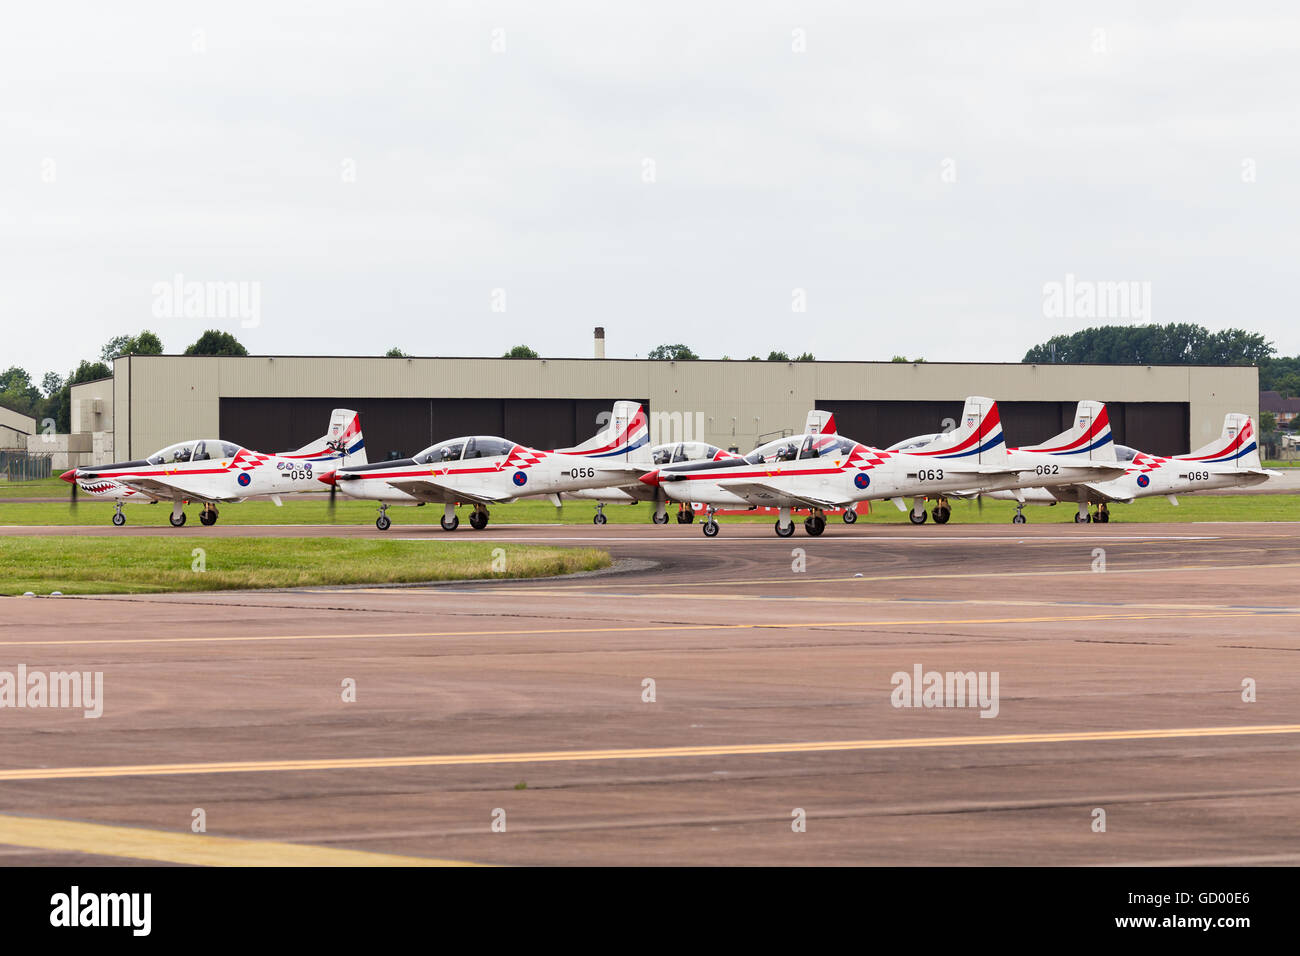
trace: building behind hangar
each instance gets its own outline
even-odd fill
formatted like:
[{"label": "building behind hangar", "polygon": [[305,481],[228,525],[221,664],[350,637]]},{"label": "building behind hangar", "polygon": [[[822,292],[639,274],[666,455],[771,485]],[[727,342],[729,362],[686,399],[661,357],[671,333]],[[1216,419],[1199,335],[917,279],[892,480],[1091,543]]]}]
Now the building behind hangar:
[{"label": "building behind hangar", "polygon": [[654,440],[690,437],[745,451],[770,437],[801,430],[809,408],[834,411],[841,433],[880,447],[913,435],[942,431],[946,420],[958,418],[965,395],[978,394],[998,399],[1009,444],[1037,443],[1065,429],[1078,400],[1088,398],[1108,402],[1117,441],[1159,454],[1181,454],[1217,436],[1228,411],[1258,412],[1258,371],[1255,367],[1054,365],[819,361],[799,362],[693,360],[429,358],[302,356],[196,357],[184,356],[130,356],[115,360],[110,396],[96,416],[95,461],[135,459],[186,437],[220,437],[265,451],[294,448],[322,432],[332,407],[358,409],[371,461],[393,453],[412,454],[437,441],[465,434],[496,434],[541,448],[564,447],[595,433],[598,415],[619,398],[639,400],[649,408]]}]

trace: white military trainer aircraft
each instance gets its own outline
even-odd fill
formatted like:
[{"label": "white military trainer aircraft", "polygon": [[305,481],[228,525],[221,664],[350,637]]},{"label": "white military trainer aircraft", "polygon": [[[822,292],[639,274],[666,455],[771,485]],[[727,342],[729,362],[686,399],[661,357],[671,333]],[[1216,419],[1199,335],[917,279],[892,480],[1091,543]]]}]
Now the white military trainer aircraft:
[{"label": "white military trainer aircraft", "polygon": [[[1018,498],[1017,489],[1075,487],[1084,482],[1104,481],[1122,476],[1126,467],[1116,459],[1109,420],[1104,403],[1084,400],[1078,404],[1074,424],[1067,431],[1040,445],[1008,448],[1005,444],[997,403],[988,397],[973,396],[967,398],[962,414],[963,428],[968,429],[973,421],[982,421],[981,434],[989,437],[976,439],[975,433],[962,434],[962,427],[951,432],[908,439],[891,446],[890,450],[927,458],[937,463],[972,460],[991,465],[1002,465],[1019,473],[998,485],[967,489],[954,493],[954,497],[990,496],[990,490],[1007,492],[997,497]],[[946,495],[939,497],[932,513],[937,523],[945,523],[952,513]],[[924,499],[917,497],[908,516],[915,525],[926,521]],[[900,510],[906,510],[902,501],[894,500]],[[1080,504],[1081,513],[1087,514],[1086,504]],[[1017,524],[1025,520],[1018,512]]]},{"label": "white military trainer aircraft", "polygon": [[[1177,494],[1250,486],[1261,483],[1282,473],[1262,468],[1253,420],[1247,413],[1228,413],[1225,418],[1221,435],[1205,446],[1186,455],[1166,457],[1149,454],[1124,446],[1114,445],[1116,455],[1126,472],[1120,477],[1105,481],[1047,488],[1033,488],[1018,492],[994,492],[987,497],[1018,500],[1016,522],[1025,522],[1021,510],[1024,504],[1054,505],[1061,501],[1079,501],[1080,509],[1075,521],[1109,522],[1109,503],[1129,503],[1138,498],[1161,495],[1177,506]],[[1089,516],[1087,504],[1098,504],[1098,510]]]},{"label": "white military trainer aircraft", "polygon": [[169,521],[174,528],[186,523],[185,504],[193,500],[203,503],[199,521],[207,527],[218,522],[218,503],[237,502],[254,496],[269,496],[279,506],[281,494],[321,490],[313,479],[322,466],[366,463],[364,441],[357,413],[344,408],[332,411],[328,433],[296,451],[267,455],[218,439],[193,440],[170,445],[145,459],[72,469],[60,476],[94,499],[116,501],[113,525],[124,525],[123,504],[128,501],[170,501],[173,506]]},{"label": "white military trainer aircraft", "polygon": [[[930,495],[970,488],[1002,487],[1021,478],[1021,469],[1010,464],[1004,452],[987,463],[977,455],[948,461],[877,449],[837,435],[833,421],[828,415],[822,431],[775,439],[740,459],[666,465],[642,476],[642,482],[662,489],[673,500],[706,503],[709,515],[702,529],[707,537],[717,536],[719,527],[714,516],[719,507],[777,507],[779,516],[775,524],[776,535],[787,538],[795,532],[791,517],[793,509],[807,509],[811,512],[804,522],[805,532],[816,537],[826,529],[826,510],[850,506],[862,500]],[[969,419],[950,435],[961,448],[992,450],[1002,447],[1001,430],[994,415],[978,415]]]},{"label": "white military trainer aircraft", "polygon": [[386,513],[390,504],[444,504],[441,526],[448,531],[458,528],[457,504],[472,504],[469,524],[481,531],[489,522],[489,506],[521,498],[565,493],[586,488],[603,488],[619,485],[648,468],[648,422],[638,402],[620,401],[615,403],[609,424],[589,440],[566,450],[539,450],[494,436],[475,436],[452,439],[430,447],[411,458],[346,468],[318,475],[319,480],[335,486],[349,496],[380,501],[376,527],[385,531],[392,524]]}]

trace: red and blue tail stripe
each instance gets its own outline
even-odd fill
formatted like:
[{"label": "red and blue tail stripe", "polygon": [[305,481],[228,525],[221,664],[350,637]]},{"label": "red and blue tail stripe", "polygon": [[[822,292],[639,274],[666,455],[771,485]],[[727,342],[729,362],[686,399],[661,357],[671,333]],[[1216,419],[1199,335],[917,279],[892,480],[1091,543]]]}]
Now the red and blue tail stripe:
[{"label": "red and blue tail stripe", "polygon": [[1107,410],[1103,407],[1102,411],[1083,434],[1063,445],[1054,447],[1036,446],[1032,451],[1057,455],[1077,455],[1086,454],[1103,447],[1114,441]]},{"label": "red and blue tail stripe", "polygon": [[951,448],[931,450],[923,448],[908,452],[907,454],[948,459],[967,457],[988,452],[1004,443],[1003,431],[1000,422],[1000,416],[996,403],[985,414],[974,431],[959,443]]}]

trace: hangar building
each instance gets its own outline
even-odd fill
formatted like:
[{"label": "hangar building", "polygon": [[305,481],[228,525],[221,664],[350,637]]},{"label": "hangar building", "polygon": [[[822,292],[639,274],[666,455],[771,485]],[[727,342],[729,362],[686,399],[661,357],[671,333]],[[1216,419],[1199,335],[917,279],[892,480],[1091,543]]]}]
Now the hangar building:
[{"label": "hangar building", "polygon": [[745,451],[766,439],[801,430],[808,410],[815,407],[834,412],[841,433],[880,447],[913,435],[940,431],[959,415],[966,394],[988,395],[999,401],[1008,444],[1032,444],[1065,430],[1080,398],[1107,401],[1117,441],[1159,454],[1184,453],[1218,436],[1226,412],[1258,413],[1258,371],[1255,367],[1125,366],[821,361],[803,362],[700,360],[413,358],[278,356],[234,357],[132,356],[116,359],[113,378],[73,387],[74,430],[92,430],[94,463],[141,457],[178,440],[216,436],[264,451],[296,448],[324,432],[330,408],[347,407],[359,410],[370,460],[414,453],[440,440],[466,434],[495,434],[540,448],[566,447],[597,432],[597,416],[619,398],[641,400],[651,413],[652,440],[697,439]]}]

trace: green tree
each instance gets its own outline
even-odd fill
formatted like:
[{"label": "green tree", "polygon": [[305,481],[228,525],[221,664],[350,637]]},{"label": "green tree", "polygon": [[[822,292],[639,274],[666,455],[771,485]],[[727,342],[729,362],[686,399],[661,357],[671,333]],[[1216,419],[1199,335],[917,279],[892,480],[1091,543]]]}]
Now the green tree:
[{"label": "green tree", "polygon": [[766,361],[786,362],[790,362],[790,357],[785,351],[770,351]]},{"label": "green tree", "polygon": [[807,351],[795,357],[794,361],[799,362],[814,362],[815,360],[813,353]]},{"label": "green tree", "polygon": [[398,347],[394,346],[385,353],[385,357],[409,357],[408,354],[403,351]]},{"label": "green tree", "polygon": [[185,350],[184,354],[188,356],[248,356],[247,349],[228,332],[216,330],[206,330],[199,339]]},{"label": "green tree", "polygon": [[1262,335],[1238,329],[1230,329],[1212,333],[1200,325],[1181,323],[1164,325],[1093,327],[1068,335],[1060,335],[1030,349],[1022,361],[1031,363],[1092,364],[1147,364],[1258,365],[1271,356],[1276,349]]},{"label": "green tree", "polygon": [[665,344],[654,348],[647,357],[652,360],[662,360],[677,361],[698,360],[699,356],[684,344]]},{"label": "green tree", "polygon": [[127,355],[163,355],[163,346],[159,337],[151,331],[145,329],[138,336],[120,335],[109,340],[101,350],[101,361],[110,362],[119,357]]},{"label": "green tree", "polygon": [[55,372],[51,371],[46,373],[43,378],[41,388],[47,399],[54,395],[64,387],[65,382],[64,377]]},{"label": "green tree", "polygon": [[14,366],[0,373],[0,404],[19,412],[33,417],[37,414],[41,400],[40,390],[33,384],[30,374],[22,367]]},{"label": "green tree", "polygon": [[503,358],[518,359],[536,359],[540,358],[539,353],[528,346],[520,344],[512,348],[503,355]]}]

